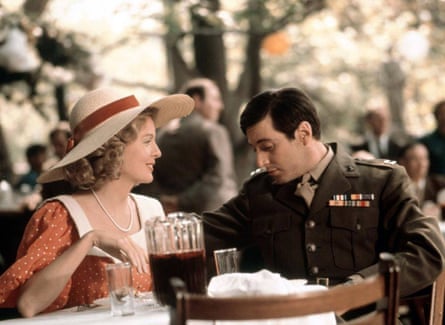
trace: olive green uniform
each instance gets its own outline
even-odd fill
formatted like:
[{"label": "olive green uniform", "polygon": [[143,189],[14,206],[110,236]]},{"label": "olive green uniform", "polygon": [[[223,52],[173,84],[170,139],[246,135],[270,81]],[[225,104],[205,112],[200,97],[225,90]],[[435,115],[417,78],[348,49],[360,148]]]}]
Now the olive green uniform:
[{"label": "olive green uniform", "polygon": [[267,173],[258,173],[245,182],[240,193],[217,210],[203,215],[206,244],[210,265],[213,250],[226,247],[237,247],[244,250],[242,267],[247,270],[266,268],[288,278],[305,278],[313,280],[319,277],[328,277],[331,284],[342,282],[355,273],[366,276],[377,272],[378,253],[385,251],[395,254],[401,266],[401,295],[411,294],[431,284],[443,268],[445,244],[436,219],[423,215],[413,194],[409,180],[404,168],[390,161],[379,160],[371,161],[354,160],[347,153],[337,149],[336,144],[330,144],[336,154],[321,176],[310,209],[302,198],[294,194],[298,179],[285,184],[273,184],[272,179]]}]

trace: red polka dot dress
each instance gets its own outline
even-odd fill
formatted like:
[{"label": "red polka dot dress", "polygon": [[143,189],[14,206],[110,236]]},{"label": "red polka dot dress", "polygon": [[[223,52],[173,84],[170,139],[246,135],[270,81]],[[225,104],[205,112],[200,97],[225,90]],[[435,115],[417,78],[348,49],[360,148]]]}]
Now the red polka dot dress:
[{"label": "red polka dot dress", "polygon": [[[22,285],[35,273],[44,268],[60,255],[84,234],[92,229],[82,210],[73,218],[70,213],[73,203],[77,204],[73,198],[64,196],[65,200],[54,200],[44,203],[33,215],[26,228],[18,250],[16,262],[0,276],[0,308],[7,308],[16,307],[17,299]],[[108,296],[108,291],[105,268],[107,264],[117,261],[97,247],[93,247],[81,263],[56,299],[43,312],[49,312],[63,308],[92,303],[97,299]],[[161,204],[155,199],[132,194],[138,208],[141,225],[149,218],[158,215],[164,214]],[[137,291],[145,292],[152,290],[152,282],[150,274],[140,274],[133,268],[133,285]],[[130,236],[136,242],[143,248],[146,249],[144,230],[142,226],[140,231]]]}]

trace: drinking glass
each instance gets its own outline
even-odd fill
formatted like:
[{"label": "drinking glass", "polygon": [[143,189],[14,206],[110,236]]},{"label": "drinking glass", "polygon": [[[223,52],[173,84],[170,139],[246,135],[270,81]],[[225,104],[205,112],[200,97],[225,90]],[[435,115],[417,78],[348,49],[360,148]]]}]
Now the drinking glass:
[{"label": "drinking glass", "polygon": [[125,316],[134,314],[134,292],[132,284],[131,265],[128,263],[117,263],[115,264],[108,264],[106,267],[111,309],[112,316]]},{"label": "drinking glass", "polygon": [[216,271],[218,275],[226,273],[232,273],[239,272],[239,253],[236,248],[230,248],[226,249],[222,249],[213,251],[216,268]]},{"label": "drinking glass", "polygon": [[146,221],[145,226],[145,230],[150,267],[153,281],[154,295],[158,303],[162,305],[166,305],[174,307],[176,303],[176,297],[173,289],[170,283],[171,278],[176,277],[182,280],[185,284],[188,292],[206,294],[206,274],[204,240],[202,222],[195,213],[175,212],[167,215],[159,217]]},{"label": "drinking glass", "polygon": [[324,286],[329,287],[329,278],[327,277],[317,277],[316,280],[316,284]]}]

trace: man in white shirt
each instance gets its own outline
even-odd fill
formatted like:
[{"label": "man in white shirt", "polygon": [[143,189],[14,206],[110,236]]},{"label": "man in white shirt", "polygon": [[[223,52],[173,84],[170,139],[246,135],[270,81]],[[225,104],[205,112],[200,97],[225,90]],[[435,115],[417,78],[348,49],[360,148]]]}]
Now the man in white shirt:
[{"label": "man in white shirt", "polygon": [[387,106],[383,104],[373,105],[368,108],[364,117],[366,129],[363,142],[357,144],[353,144],[350,146],[353,153],[362,150],[367,151],[377,158],[396,160],[400,150],[406,142],[406,136],[397,134],[391,129],[391,116]]},{"label": "man in white shirt", "polygon": [[430,163],[427,146],[419,142],[411,142],[401,149],[398,161],[399,164],[405,167],[406,171],[412,182],[421,207],[425,214],[436,216],[440,219],[445,217],[441,210],[441,206],[445,207],[445,176],[438,174],[434,174],[428,175]]}]

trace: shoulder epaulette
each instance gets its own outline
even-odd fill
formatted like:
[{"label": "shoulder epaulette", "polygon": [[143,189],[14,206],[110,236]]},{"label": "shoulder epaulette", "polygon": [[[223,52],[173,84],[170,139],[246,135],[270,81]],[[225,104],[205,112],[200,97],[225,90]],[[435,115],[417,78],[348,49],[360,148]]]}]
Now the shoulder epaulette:
[{"label": "shoulder epaulette", "polygon": [[393,160],[385,159],[371,159],[367,160],[363,159],[356,159],[355,162],[359,164],[369,165],[378,166],[393,166],[397,164],[397,162]]}]

